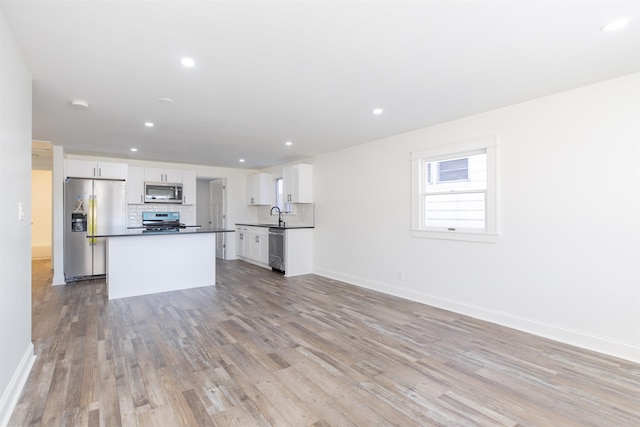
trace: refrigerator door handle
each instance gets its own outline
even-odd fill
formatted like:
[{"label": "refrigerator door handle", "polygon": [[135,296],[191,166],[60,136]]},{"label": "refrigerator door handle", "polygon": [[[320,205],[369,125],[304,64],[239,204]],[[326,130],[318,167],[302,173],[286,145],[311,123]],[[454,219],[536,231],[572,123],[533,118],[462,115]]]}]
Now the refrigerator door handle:
[{"label": "refrigerator door handle", "polygon": [[[88,227],[88,231],[91,236],[95,235],[97,229],[96,222],[97,201],[95,196],[91,195],[89,199],[89,204]],[[90,246],[95,246],[97,238],[88,238]]]}]

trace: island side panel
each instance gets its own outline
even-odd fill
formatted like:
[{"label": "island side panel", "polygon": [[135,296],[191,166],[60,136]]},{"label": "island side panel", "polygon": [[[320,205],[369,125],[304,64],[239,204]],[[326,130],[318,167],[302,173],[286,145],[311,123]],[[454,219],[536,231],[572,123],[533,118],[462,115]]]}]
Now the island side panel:
[{"label": "island side panel", "polygon": [[114,299],[198,287],[215,285],[215,233],[203,233],[201,234],[159,234],[140,236],[112,237],[108,239],[107,272],[108,299]]}]

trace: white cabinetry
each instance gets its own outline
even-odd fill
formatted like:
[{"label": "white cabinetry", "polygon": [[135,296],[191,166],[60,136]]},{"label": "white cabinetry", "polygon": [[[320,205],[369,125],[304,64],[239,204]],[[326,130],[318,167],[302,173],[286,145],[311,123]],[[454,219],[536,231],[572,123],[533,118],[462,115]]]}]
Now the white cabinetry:
[{"label": "white cabinetry", "polygon": [[260,173],[252,175],[248,175],[246,179],[247,201],[247,205],[272,205],[275,193],[275,189],[272,175],[267,173]]},{"label": "white cabinetry", "polygon": [[72,178],[90,178],[107,179],[126,180],[128,166],[124,163],[100,162],[81,160],[67,159],[65,162],[66,172],[66,176]]},{"label": "white cabinetry", "polygon": [[311,228],[305,228],[301,229],[287,229],[285,232],[284,252],[285,270],[285,277],[289,277],[294,276],[313,273],[313,238],[314,230]]},{"label": "white cabinetry", "polygon": [[144,204],[144,168],[140,167],[134,167],[130,166],[128,170],[128,175],[126,183],[127,199],[127,204]]},{"label": "white cabinetry", "polygon": [[191,170],[182,170],[183,196],[183,204],[190,205],[196,205],[196,172]]},{"label": "white cabinetry", "polygon": [[[288,277],[305,274],[309,274],[313,272],[313,238],[314,230],[311,228],[285,229],[284,245],[285,276]],[[269,268],[269,228],[238,225],[236,228],[236,252],[237,256],[246,261],[262,267]]]},{"label": "white cabinetry", "polygon": [[132,166],[128,168],[127,189],[127,204],[143,204],[145,199],[144,194],[144,182],[151,182],[183,183],[183,204],[188,205],[196,205],[196,172],[192,170],[184,170],[135,167]]},{"label": "white cabinetry", "polygon": [[236,255],[250,262],[261,264],[264,266],[268,265],[269,258],[269,244],[268,242],[269,236],[267,227],[236,226]]},{"label": "white cabinetry", "polygon": [[183,171],[175,169],[149,168],[145,168],[144,173],[144,180],[148,182],[158,182],[179,183],[183,183]]},{"label": "white cabinetry", "polygon": [[269,262],[269,240],[268,228],[260,227],[262,228],[258,228],[256,234],[252,237],[251,242],[251,248],[250,257],[261,263],[268,264]]},{"label": "white cabinetry", "polygon": [[245,227],[238,227],[237,225],[235,234],[236,240],[236,255],[240,257],[244,257],[244,241]]},{"label": "white cabinetry", "polygon": [[312,165],[306,164],[299,164],[283,168],[283,183],[284,203],[313,203],[313,192],[312,169]]}]

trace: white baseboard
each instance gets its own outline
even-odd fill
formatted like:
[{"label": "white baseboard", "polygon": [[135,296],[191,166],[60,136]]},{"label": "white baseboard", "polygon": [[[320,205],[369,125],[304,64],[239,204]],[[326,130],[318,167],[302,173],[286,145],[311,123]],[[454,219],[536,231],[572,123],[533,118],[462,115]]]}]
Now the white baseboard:
[{"label": "white baseboard", "polygon": [[314,273],[320,276],[388,294],[479,319],[575,346],[631,361],[640,364],[640,346],[603,337],[549,323],[542,322],[532,319],[521,317],[510,313],[502,312],[446,299],[423,293],[391,286],[387,284],[323,269],[315,268]]},{"label": "white baseboard", "polygon": [[7,387],[2,396],[0,403],[0,427],[6,427],[9,421],[23,389],[36,358],[34,351],[33,343],[30,343]]},{"label": "white baseboard", "polygon": [[63,285],[65,285],[66,284],[65,280],[64,275],[60,274],[56,274],[58,273],[54,270],[54,274],[52,282],[52,286]]}]

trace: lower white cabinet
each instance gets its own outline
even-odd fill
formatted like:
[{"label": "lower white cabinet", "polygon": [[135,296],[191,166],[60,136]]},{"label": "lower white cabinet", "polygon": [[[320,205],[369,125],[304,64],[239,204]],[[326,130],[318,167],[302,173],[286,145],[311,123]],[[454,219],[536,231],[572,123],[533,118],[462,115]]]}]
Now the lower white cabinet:
[{"label": "lower white cabinet", "polygon": [[[284,245],[285,277],[309,274],[313,272],[313,240],[314,230],[311,228],[294,228],[285,230]],[[246,261],[269,269],[269,229],[266,227],[259,227],[236,225],[236,252],[237,256]]]},{"label": "lower white cabinet", "polygon": [[285,277],[289,277],[313,273],[313,242],[314,230],[311,228],[303,228],[301,229],[287,229],[285,232],[284,252],[285,270]]},{"label": "lower white cabinet", "polygon": [[236,227],[235,237],[236,239],[236,255],[240,257],[244,257],[244,228],[240,227]]},{"label": "lower white cabinet", "polygon": [[264,227],[238,226],[236,228],[236,254],[244,259],[267,265],[269,261],[269,239],[268,228]]}]

